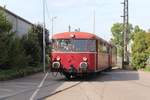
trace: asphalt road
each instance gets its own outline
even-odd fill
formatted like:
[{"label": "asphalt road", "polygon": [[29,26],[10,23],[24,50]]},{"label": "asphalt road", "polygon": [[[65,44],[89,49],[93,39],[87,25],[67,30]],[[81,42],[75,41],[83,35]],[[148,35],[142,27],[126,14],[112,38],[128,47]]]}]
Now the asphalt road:
[{"label": "asphalt road", "polygon": [[[37,74],[23,78],[14,80],[6,81],[0,81],[0,100],[29,100],[30,98],[33,94],[38,88],[38,87],[43,79],[45,75],[46,74],[40,73]],[[64,77],[59,75],[58,76],[57,78],[54,77],[50,74],[49,74],[44,82],[42,88],[41,86],[40,90],[35,97],[35,99],[36,99],[49,95],[49,93],[50,93],[56,90],[58,86],[59,88],[65,81]]]},{"label": "asphalt road", "polygon": [[111,72],[104,72],[95,77],[91,80],[85,81],[81,81],[81,83],[74,87],[68,89],[62,92],[60,92],[54,95],[48,97],[44,100],[150,100],[150,73],[140,72],[130,71],[120,70],[116,69],[118,70],[114,70]]},{"label": "asphalt road", "polygon": [[64,77],[59,75],[56,79],[50,73],[43,84],[42,88],[38,88],[45,75],[46,74],[40,73],[31,76],[19,79],[7,81],[0,82],[0,100],[30,100],[31,96],[34,94],[37,89],[39,89],[39,90],[35,96],[34,100],[41,98],[41,99],[50,100],[102,100],[150,100],[150,73],[141,72],[129,71],[115,69],[111,72],[103,72],[101,73],[86,79],[73,79],[69,81],[64,78]]}]

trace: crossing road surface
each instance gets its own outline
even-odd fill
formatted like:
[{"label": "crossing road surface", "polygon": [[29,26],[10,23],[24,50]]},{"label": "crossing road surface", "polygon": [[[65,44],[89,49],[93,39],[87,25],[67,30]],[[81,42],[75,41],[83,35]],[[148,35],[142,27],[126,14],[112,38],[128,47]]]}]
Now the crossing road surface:
[{"label": "crossing road surface", "polygon": [[78,85],[65,91],[61,92],[51,96],[48,97],[44,100],[150,100],[150,73],[140,72],[129,71],[119,70],[114,70],[111,72],[105,72],[98,75],[100,76],[95,77],[95,79],[91,81],[84,81],[82,82]]},{"label": "crossing road surface", "polygon": [[[56,79],[50,73],[48,76],[42,86],[36,94],[34,99],[51,100],[150,100],[150,73],[143,72],[129,71],[122,70],[118,69],[115,69],[111,72],[103,72],[91,77],[87,79],[73,79],[69,81],[64,78],[64,77],[59,75]],[[0,82],[0,100],[30,100],[30,98],[35,92],[38,88],[39,85],[43,79],[45,75],[43,73],[40,73],[24,78],[8,81],[6,81]]]}]

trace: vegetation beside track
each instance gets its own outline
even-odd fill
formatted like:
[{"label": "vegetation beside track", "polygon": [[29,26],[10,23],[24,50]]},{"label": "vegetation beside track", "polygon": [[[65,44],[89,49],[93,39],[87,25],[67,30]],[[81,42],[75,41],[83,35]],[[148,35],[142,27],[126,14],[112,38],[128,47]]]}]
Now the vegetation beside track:
[{"label": "vegetation beside track", "polygon": [[[141,70],[145,69],[143,70],[148,70],[150,69],[149,67],[145,67],[150,63],[146,63],[148,62],[148,58],[150,57],[150,30],[147,31],[141,28],[137,25],[138,26],[134,26],[131,24],[129,24],[128,29],[129,32],[128,45],[131,45],[131,50],[128,51],[128,55],[132,58],[131,64],[132,68],[130,69],[138,70],[143,69]],[[115,46],[116,44],[118,56],[122,57],[123,53],[123,47],[122,49],[123,44],[123,40],[122,35],[123,37],[123,24],[121,23],[116,23],[112,25],[111,31],[113,36],[111,40],[111,41]]]},{"label": "vegetation beside track", "polygon": [[[41,25],[35,25],[30,28],[28,32],[28,33],[21,37],[18,37],[15,32],[12,32],[12,28],[13,28],[12,24],[7,18],[7,17],[2,9],[0,9],[0,80],[5,80],[17,78],[29,75],[37,72],[42,71],[42,67],[40,65],[43,61],[43,39],[43,30]],[[46,37],[45,41],[46,43],[46,55],[50,54],[49,53],[49,46],[48,31],[47,29],[45,33]],[[48,57],[49,56],[45,56],[47,57],[46,60],[47,64],[49,62]]]},{"label": "vegetation beside track", "polygon": [[149,72],[150,72],[150,66],[148,66],[144,68],[144,71]]},{"label": "vegetation beside track", "polygon": [[15,68],[2,70],[1,68],[0,71],[0,81],[8,80],[18,78],[24,77],[35,73],[40,72],[44,69],[43,68],[42,66],[35,67],[29,66],[31,67],[25,67],[21,69]]}]

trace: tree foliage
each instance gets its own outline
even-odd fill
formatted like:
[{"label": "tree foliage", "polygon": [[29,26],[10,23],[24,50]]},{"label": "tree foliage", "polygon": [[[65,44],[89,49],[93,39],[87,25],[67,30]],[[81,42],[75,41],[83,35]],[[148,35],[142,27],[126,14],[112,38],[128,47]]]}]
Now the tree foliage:
[{"label": "tree foliage", "polygon": [[11,31],[10,30],[12,29],[12,24],[8,21],[6,15],[5,17],[4,13],[2,9],[0,9],[0,32],[1,34],[5,32],[7,33]]},{"label": "tree foliage", "polygon": [[136,27],[134,31],[134,37],[132,47],[132,65],[134,69],[140,69],[145,67],[146,66],[146,62],[147,62],[149,56],[147,51],[148,47],[148,44],[146,40],[146,33],[141,29],[137,26]]},{"label": "tree foliage", "polygon": [[[111,29],[112,35],[113,35],[112,42],[115,46],[116,45],[118,50],[116,51],[118,51],[118,55],[121,56],[122,56],[123,46],[122,48],[123,44],[123,24],[121,23],[117,23],[113,24],[113,25]],[[129,24],[129,38],[128,41],[129,39],[128,43],[132,38],[132,32],[133,28],[131,24]]]},{"label": "tree foliage", "polygon": [[[41,59],[40,61],[42,62],[43,58],[42,60],[43,56],[43,29],[42,25],[38,24],[39,25],[34,25],[36,26],[32,27],[32,29],[31,29],[33,33],[37,33],[38,37],[38,41],[41,51],[40,53]],[[49,35],[48,30],[45,30],[45,37],[46,49],[46,53],[49,53]]]},{"label": "tree foliage", "polygon": [[[26,54],[30,59],[29,64],[32,66],[37,66],[41,61],[42,63],[43,53],[43,29],[41,25],[35,25],[37,26],[33,26],[29,31],[28,34],[23,37],[22,42],[23,40],[23,44]],[[48,36],[48,32],[46,29],[46,41],[45,39],[47,46],[49,42],[48,39],[48,38],[47,34]]]},{"label": "tree foliage", "polygon": [[133,30],[132,35],[132,40],[134,40],[135,35],[140,32],[143,33],[147,33],[137,25],[136,25]]},{"label": "tree foliage", "polygon": [[[12,30],[12,25],[9,21],[1,9],[0,12],[0,68],[6,68],[6,69],[15,67],[19,68],[27,66],[37,66],[40,62],[42,58],[41,53],[42,52],[43,40],[42,33],[43,33],[41,25],[38,25],[33,27],[29,30],[28,34],[27,34],[21,38],[17,37],[15,33],[12,33],[11,28]],[[48,34],[48,32],[46,29],[46,33]]]},{"label": "tree foliage", "polygon": [[150,56],[150,33],[149,31],[146,35],[146,39],[148,44],[148,52]]},{"label": "tree foliage", "polygon": [[28,56],[30,60],[29,61],[29,65],[33,66],[37,66],[40,62],[40,58],[41,60],[40,55],[40,51],[41,51],[38,40],[38,34],[37,34],[33,32],[32,31],[31,29],[28,34],[29,35],[25,35],[22,40],[23,46],[25,50],[26,55]]},{"label": "tree foliage", "polygon": [[9,59],[8,52],[8,46],[7,45],[9,44],[10,40],[8,37],[9,35],[9,31],[10,33],[11,27],[12,27],[10,22],[6,19],[6,15],[5,17],[4,14],[2,10],[0,8],[0,67],[8,65],[8,57]]},{"label": "tree foliage", "polygon": [[21,67],[27,65],[26,58],[27,60],[27,56],[24,54],[24,50],[21,43],[20,39],[15,36],[15,35],[16,34],[11,32],[12,26],[12,24],[8,21],[6,16],[4,14],[2,10],[0,10],[0,68],[8,68],[12,67],[17,66]]},{"label": "tree foliage", "polygon": [[9,45],[9,49],[7,50],[9,50],[8,54],[9,58],[8,57],[9,61],[9,66],[13,67],[22,68],[28,66],[28,61],[29,61],[28,57],[25,53],[25,51],[23,47],[21,39],[17,37],[16,37],[12,38],[12,39]]}]

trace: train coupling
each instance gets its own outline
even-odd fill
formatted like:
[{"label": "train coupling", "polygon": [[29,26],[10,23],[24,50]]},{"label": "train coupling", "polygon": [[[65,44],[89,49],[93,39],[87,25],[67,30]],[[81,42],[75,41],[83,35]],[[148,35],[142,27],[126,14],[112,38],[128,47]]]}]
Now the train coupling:
[{"label": "train coupling", "polygon": [[76,70],[73,65],[70,65],[69,72],[70,74],[74,74],[76,71]]}]

